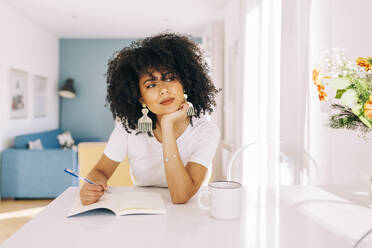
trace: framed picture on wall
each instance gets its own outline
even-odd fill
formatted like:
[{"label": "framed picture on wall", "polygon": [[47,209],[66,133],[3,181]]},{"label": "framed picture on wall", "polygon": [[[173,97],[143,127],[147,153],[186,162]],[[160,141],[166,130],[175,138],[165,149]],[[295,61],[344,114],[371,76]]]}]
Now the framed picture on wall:
[{"label": "framed picture on wall", "polygon": [[42,76],[36,75],[34,75],[33,80],[33,93],[34,99],[33,110],[33,114],[35,118],[46,117],[47,115],[47,78]]},{"label": "framed picture on wall", "polygon": [[18,118],[23,118],[27,117],[28,113],[28,104],[27,85],[28,73],[26,72],[14,69],[10,69],[10,102],[11,100],[10,109],[10,117],[11,119]]}]

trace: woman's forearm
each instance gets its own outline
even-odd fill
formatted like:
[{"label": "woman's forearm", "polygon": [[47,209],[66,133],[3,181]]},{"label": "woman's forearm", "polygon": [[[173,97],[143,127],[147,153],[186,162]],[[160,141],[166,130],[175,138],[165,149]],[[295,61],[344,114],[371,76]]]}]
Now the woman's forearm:
[{"label": "woman's forearm", "polygon": [[165,124],[162,126],[162,130],[167,130],[162,133],[163,157],[165,169],[166,178],[173,203],[185,203],[191,198],[194,187],[194,184],[185,167],[180,157],[172,124]]},{"label": "woman's forearm", "polygon": [[90,180],[97,183],[106,183],[108,179],[103,172],[102,172],[96,168],[93,168],[89,173],[87,177]]}]

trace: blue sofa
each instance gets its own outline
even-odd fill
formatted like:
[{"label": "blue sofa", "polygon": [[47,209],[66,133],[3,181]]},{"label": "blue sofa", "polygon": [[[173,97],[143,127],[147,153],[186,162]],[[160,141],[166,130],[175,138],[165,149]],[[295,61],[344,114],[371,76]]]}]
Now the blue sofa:
[{"label": "blue sofa", "polygon": [[[68,186],[76,186],[79,184],[78,179],[66,174],[62,169],[67,168],[78,171],[78,156],[77,152],[70,149],[61,149],[56,136],[64,132],[60,129],[48,131],[20,136],[15,137],[15,143],[14,147],[4,150],[1,157],[0,184],[2,198],[55,198],[65,190]],[[44,150],[28,150],[28,142],[36,139],[41,139]],[[94,142],[100,140],[95,138],[74,138],[76,144],[83,142]]]}]

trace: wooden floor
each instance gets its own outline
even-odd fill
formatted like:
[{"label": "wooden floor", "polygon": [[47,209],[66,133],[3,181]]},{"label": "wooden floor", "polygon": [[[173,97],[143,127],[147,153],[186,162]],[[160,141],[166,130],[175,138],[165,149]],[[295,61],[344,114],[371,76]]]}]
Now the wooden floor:
[{"label": "wooden floor", "polygon": [[0,245],[33,217],[45,208],[53,199],[43,199],[41,200],[4,200],[0,201]]}]

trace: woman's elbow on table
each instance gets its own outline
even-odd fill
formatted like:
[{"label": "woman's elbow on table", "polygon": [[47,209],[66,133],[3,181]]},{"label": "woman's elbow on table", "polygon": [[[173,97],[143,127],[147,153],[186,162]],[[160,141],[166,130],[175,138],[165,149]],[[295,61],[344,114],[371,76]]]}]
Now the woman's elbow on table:
[{"label": "woman's elbow on table", "polygon": [[185,196],[173,196],[172,198],[171,196],[172,203],[175,204],[183,204],[187,203],[190,198],[191,197]]},{"label": "woman's elbow on table", "polygon": [[188,200],[173,199],[172,198],[172,203],[175,204],[185,204]]}]

